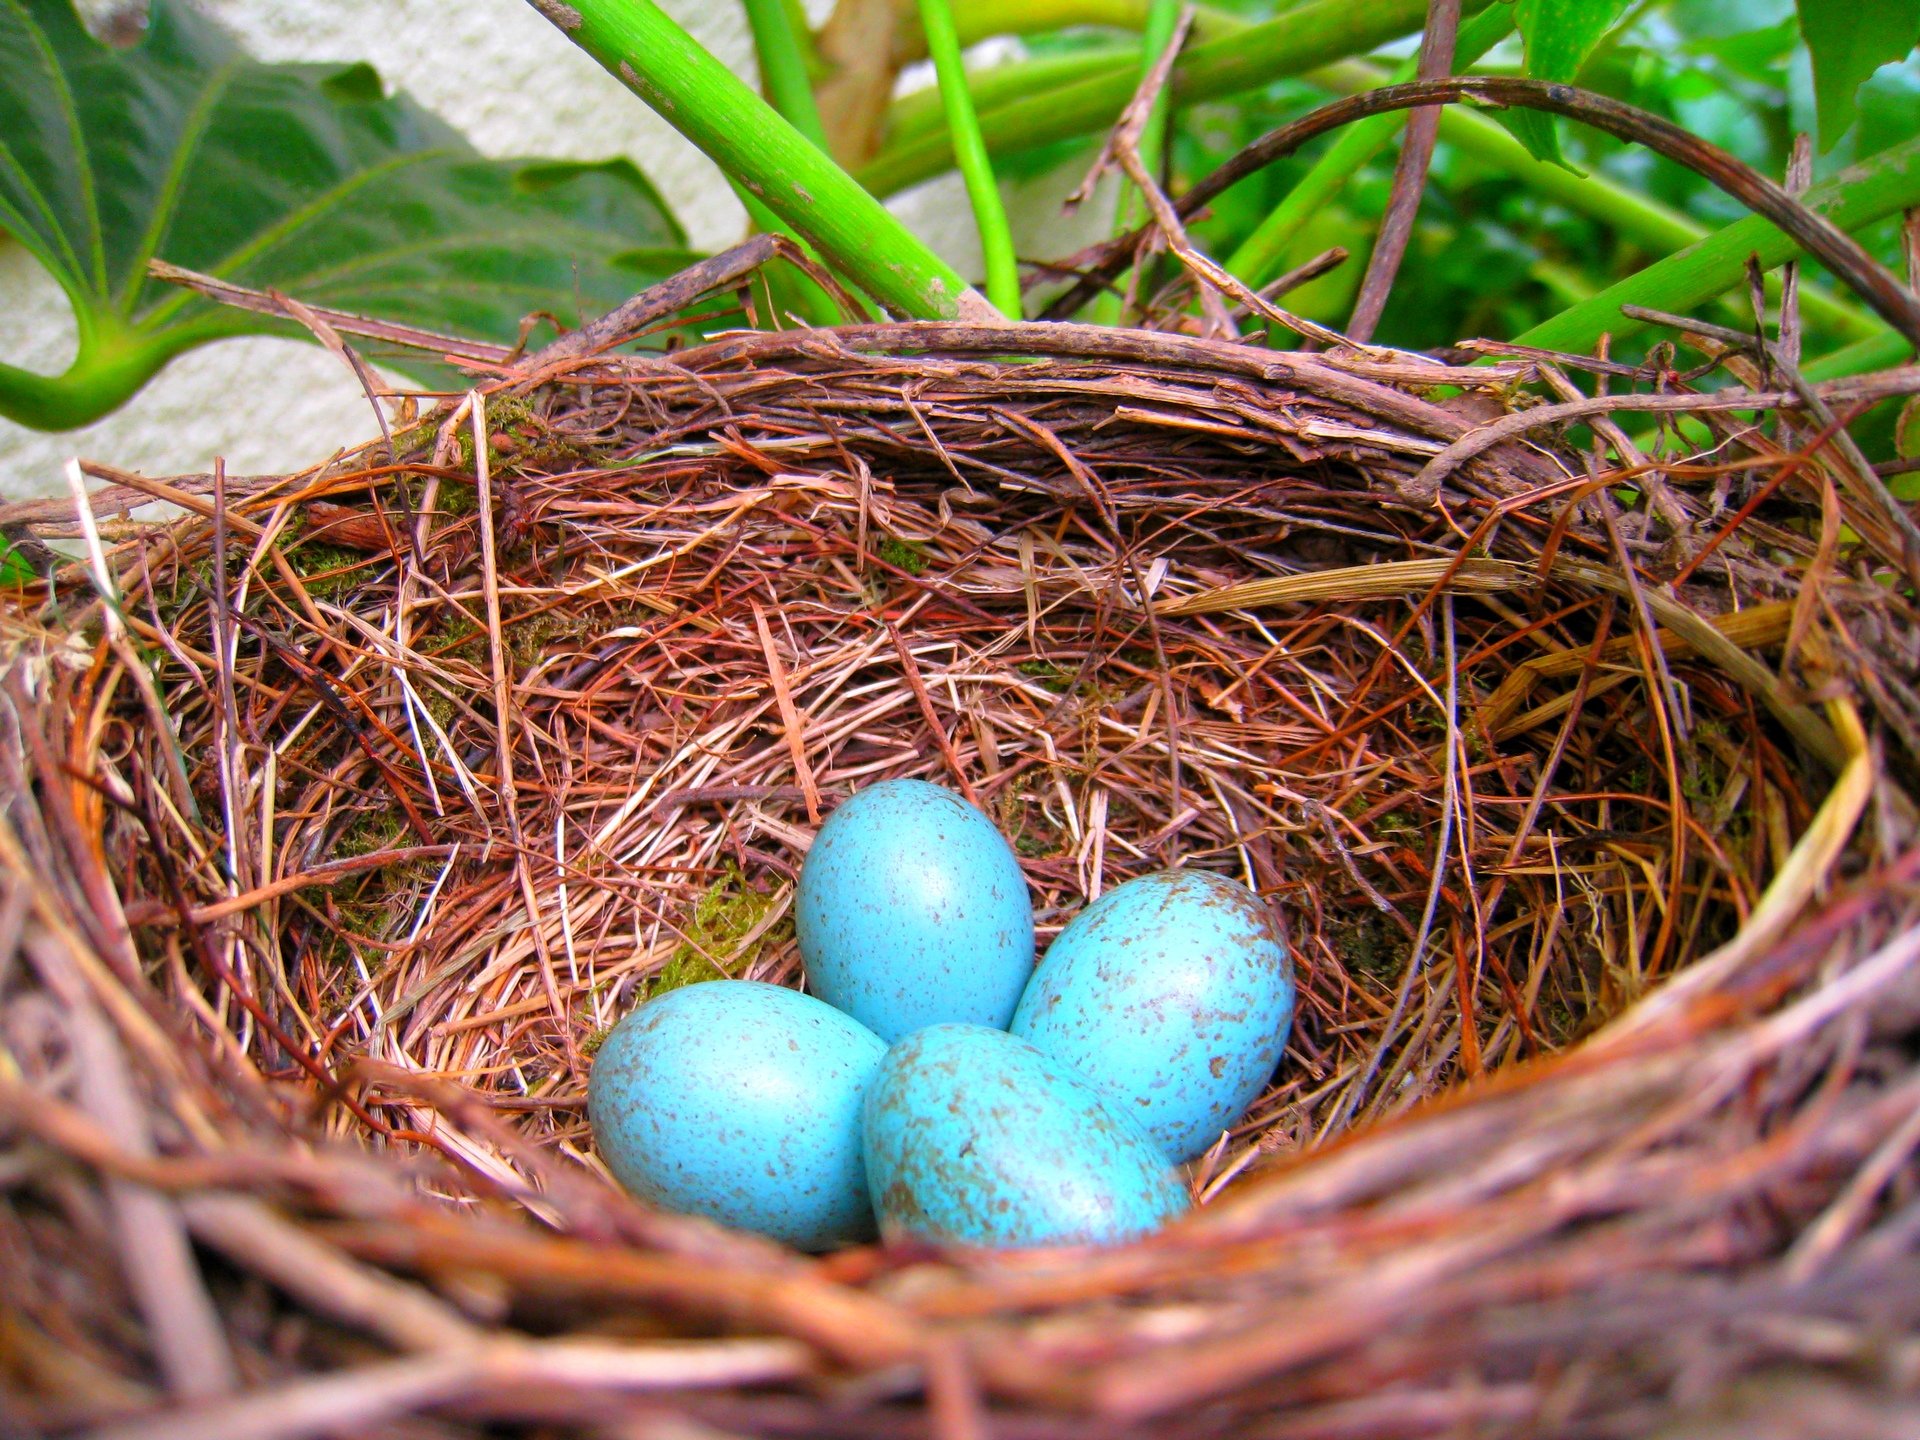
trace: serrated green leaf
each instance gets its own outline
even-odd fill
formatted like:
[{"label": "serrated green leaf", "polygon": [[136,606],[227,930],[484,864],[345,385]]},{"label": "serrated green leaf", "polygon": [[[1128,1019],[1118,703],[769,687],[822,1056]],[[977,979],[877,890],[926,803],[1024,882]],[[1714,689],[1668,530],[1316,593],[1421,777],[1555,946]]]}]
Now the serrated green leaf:
[{"label": "serrated green leaf", "polygon": [[[75,309],[80,353],[66,374],[46,377],[0,364],[0,415],[40,429],[83,425],[121,404],[172,357],[193,346],[240,333],[302,333],[269,318],[232,310],[148,278],[147,261],[157,258],[251,287],[280,289],[303,300],[441,331],[512,343],[526,313],[545,310],[570,324],[607,309],[689,260],[680,229],[646,178],[626,160],[590,163],[484,159],[453,129],[403,95],[388,95],[369,65],[262,64],[247,57],[221,29],[179,0],[153,0],[145,37],[124,51],[94,41],[67,0],[0,0],[0,223],[57,278]],[[429,379],[437,367],[403,356],[397,367]]]},{"label": "serrated green leaf", "polygon": [[1854,120],[1858,89],[1881,65],[1904,58],[1920,39],[1920,0],[1796,0],[1801,32],[1807,44],[1812,63],[1820,150],[1830,150]]},{"label": "serrated green leaf", "polygon": [[[1523,39],[1526,73],[1537,80],[1573,82],[1586,60],[1626,8],[1626,0],[1517,0],[1514,19]],[[1567,165],[1558,142],[1557,118],[1540,111],[1496,112],[1497,116],[1537,159]]]}]

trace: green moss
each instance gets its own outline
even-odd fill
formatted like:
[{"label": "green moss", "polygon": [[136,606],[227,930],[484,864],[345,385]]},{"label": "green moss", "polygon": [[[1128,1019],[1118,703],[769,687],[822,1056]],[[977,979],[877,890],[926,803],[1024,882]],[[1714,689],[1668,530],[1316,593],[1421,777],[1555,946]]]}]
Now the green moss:
[{"label": "green moss", "polygon": [[510,620],[504,623],[503,636],[508,650],[520,668],[526,669],[541,660],[554,641],[577,638],[588,629],[582,616],[551,608],[521,620]]},{"label": "green moss", "polygon": [[1728,777],[1715,752],[1706,742],[1715,736],[1725,736],[1725,728],[1719,721],[1699,721],[1694,728],[1694,742],[1682,754],[1681,789],[1692,807],[1710,810],[1717,808],[1725,792]]},{"label": "green moss", "polygon": [[1557,1047],[1571,1038],[1582,1028],[1583,1017],[1558,996],[1544,998],[1535,1008],[1534,1021],[1548,1043]]},{"label": "green moss", "polygon": [[[544,609],[520,618],[510,616],[503,618],[503,636],[508,650],[519,667],[524,669],[538,663],[559,643],[588,644],[608,630],[643,624],[658,617],[632,606],[613,610],[578,611],[561,608]],[[480,631],[471,643],[477,643],[474,662],[485,666],[487,636]]]},{"label": "green moss", "polygon": [[463,422],[453,433],[453,440],[455,448],[454,461],[459,469],[470,472],[474,471],[474,461],[473,432],[471,424]]},{"label": "green moss", "polygon": [[596,1028],[579,1041],[577,1047],[578,1053],[584,1057],[590,1058],[594,1056],[604,1043],[613,1027],[604,1026]]},{"label": "green moss", "polygon": [[429,452],[436,440],[439,421],[435,419],[428,419],[392,433],[395,456],[403,460],[415,457],[423,452]]},{"label": "green moss", "polygon": [[486,399],[486,420],[491,433],[511,433],[530,427],[545,428],[544,422],[537,416],[531,403],[524,397],[497,394]]},{"label": "green moss", "polygon": [[359,572],[368,564],[368,557],[359,551],[320,542],[296,545],[288,553],[288,560],[310,596],[331,600],[358,583]]},{"label": "green moss", "polygon": [[431,719],[444,731],[450,729],[459,710],[453,699],[435,687],[430,686],[417,687],[417,693]]},{"label": "green moss", "polygon": [[[496,475],[531,469],[548,473],[575,468],[594,460],[592,449],[555,430],[525,398],[496,395],[486,402],[486,423],[489,437],[506,437],[505,446],[490,442],[490,464]],[[472,471],[474,463],[472,425],[464,423],[455,434],[460,468]],[[466,491],[466,509],[473,509],[473,491],[455,487]]]},{"label": "green moss", "polygon": [[887,564],[914,576],[920,576],[927,568],[927,561],[922,547],[896,537],[888,536],[881,541],[876,551],[878,558]]},{"label": "green moss", "polygon": [[737,866],[730,866],[697,900],[682,930],[685,938],[651,980],[646,994],[649,999],[686,985],[735,976],[747,969],[767,946],[781,943],[792,934],[790,919],[770,927],[748,947],[747,938],[761,925],[775,901],[750,886]]},{"label": "green moss", "polygon": [[1030,784],[1025,775],[1011,781],[995,803],[995,816],[999,827],[1019,857],[1031,859],[1043,858],[1061,852],[1067,838],[1066,832],[1049,822],[1043,805],[1029,798]]},{"label": "green moss", "polygon": [[390,848],[397,844],[407,828],[405,818],[396,808],[362,811],[347,827],[333,851],[335,858],[359,856]]},{"label": "green moss", "polygon": [[1368,906],[1352,912],[1354,918],[1328,929],[1327,936],[1338,959],[1349,972],[1366,976],[1384,985],[1396,984],[1408,961],[1408,944],[1402,931],[1384,914]]},{"label": "green moss", "polygon": [[1043,687],[1056,694],[1064,694],[1071,690],[1076,672],[1062,667],[1050,661],[1039,659],[1018,662],[1016,667],[1020,672],[1038,680]]},{"label": "green moss", "polygon": [[487,636],[485,630],[460,611],[449,607],[441,612],[433,644],[425,652],[435,659],[454,658],[484,668],[487,654]]}]

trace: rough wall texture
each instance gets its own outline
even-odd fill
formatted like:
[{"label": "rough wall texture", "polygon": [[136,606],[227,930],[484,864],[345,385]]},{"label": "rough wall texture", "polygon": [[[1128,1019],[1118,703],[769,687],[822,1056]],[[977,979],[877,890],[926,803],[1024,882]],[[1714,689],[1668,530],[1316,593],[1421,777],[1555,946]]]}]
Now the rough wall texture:
[{"label": "rough wall texture", "polygon": [[[404,89],[464,131],[484,153],[590,159],[626,153],[653,179],[699,248],[723,247],[743,234],[744,214],[710,163],[519,0],[194,0],[265,60],[370,60],[391,87]],[[62,462],[79,454],[161,475],[205,468],[216,453],[238,474],[298,468],[377,433],[365,401],[346,369],[314,345],[249,338],[204,348],[177,361],[121,411],[85,429],[48,436],[0,422],[0,497],[63,493]],[[65,298],[16,245],[0,239],[0,356],[43,373],[62,370],[74,354],[75,334]],[[980,260],[958,177],[948,176],[898,198],[896,210],[964,273],[977,274]],[[714,52],[750,80],[755,74],[750,37],[738,0],[666,0],[666,8]],[[1030,233],[1051,220],[1072,177],[1048,177],[1011,198],[1018,228]],[[83,11],[110,9],[112,0],[89,0]]]}]

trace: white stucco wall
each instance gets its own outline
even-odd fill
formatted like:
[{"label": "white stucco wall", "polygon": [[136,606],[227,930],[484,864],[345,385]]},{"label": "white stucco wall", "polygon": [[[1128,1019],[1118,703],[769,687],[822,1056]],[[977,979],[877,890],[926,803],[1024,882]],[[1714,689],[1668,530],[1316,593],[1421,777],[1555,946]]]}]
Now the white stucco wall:
[{"label": "white stucco wall", "polygon": [[[745,216],[711,164],[520,0],[195,0],[263,60],[370,61],[391,88],[404,89],[465,132],[483,153],[591,159],[626,153],[652,178],[698,248],[717,249],[741,238]],[[205,469],[217,453],[235,473],[268,473],[299,467],[376,434],[366,402],[343,366],[316,346],[285,340],[243,339],[206,347],[176,361],[122,410],[83,430],[43,435],[0,421],[0,497],[64,493],[61,464],[76,454],[159,475]],[[58,372],[72,359],[76,339],[65,298],[17,246],[0,239],[0,357],[41,372]],[[897,198],[892,207],[964,273],[977,277],[980,259],[963,190],[951,175]],[[749,34],[738,0],[665,0],[666,8],[717,55],[751,81],[757,78]],[[1049,225],[1071,176],[1034,182],[1009,199],[1018,231]],[[1056,234],[1045,249],[1070,250],[1078,241]],[[82,11],[111,9],[113,0],[88,0]],[[1088,206],[1080,224],[1096,223],[1100,206]],[[809,5],[823,13],[832,0]]]}]

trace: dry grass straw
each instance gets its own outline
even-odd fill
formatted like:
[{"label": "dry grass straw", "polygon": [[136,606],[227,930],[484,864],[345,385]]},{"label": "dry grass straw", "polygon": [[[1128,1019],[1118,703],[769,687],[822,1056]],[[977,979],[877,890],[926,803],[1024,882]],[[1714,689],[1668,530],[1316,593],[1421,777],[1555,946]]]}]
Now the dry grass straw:
[{"label": "dry grass straw", "polygon": [[[5,1403],[26,1427],[142,1436],[460,1435],[491,1425],[602,1434],[1351,1436],[1720,1434],[1707,1402],[1880,1423],[1920,1388],[1920,1090],[1912,576],[1899,556],[1840,546],[1837,458],[1716,397],[1701,407],[1711,449],[1526,425],[1573,356],[1461,370],[1347,351],[1325,360],[1150,332],[897,326],[727,338],[669,358],[577,354],[500,369],[379,444],[294,476],[108,479],[83,508],[92,558],[9,606],[0,711],[0,1239]],[[624,1200],[591,1158],[582,1086],[598,1036],[650,993],[721,974],[797,984],[790,900],[815,818],[864,783],[909,774],[966,790],[1014,840],[1046,935],[1106,886],[1176,862],[1240,876],[1288,918],[1304,990],[1294,1042],[1270,1092],[1192,1175],[1201,1210],[1154,1241],[1107,1253],[992,1256],[870,1249],[810,1261]],[[70,506],[0,514],[49,538],[72,533]],[[113,521],[155,495],[191,513],[156,527]],[[1729,525],[1783,467],[1792,479]]]}]

